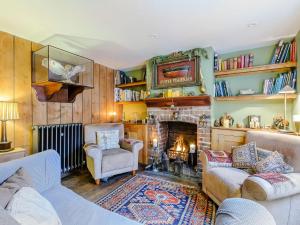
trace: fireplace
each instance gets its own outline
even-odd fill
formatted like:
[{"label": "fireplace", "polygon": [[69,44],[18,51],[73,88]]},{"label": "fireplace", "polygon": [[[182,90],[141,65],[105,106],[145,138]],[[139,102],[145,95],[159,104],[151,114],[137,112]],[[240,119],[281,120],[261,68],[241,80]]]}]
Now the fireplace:
[{"label": "fireplace", "polygon": [[[148,122],[149,136],[150,142],[155,139],[156,144],[149,155],[149,161],[157,161],[157,166],[156,171],[168,172],[175,175],[184,176],[201,177],[201,163],[199,158],[200,150],[210,150],[211,140],[210,106],[185,106],[177,107],[173,106],[171,107],[149,107],[147,108],[149,120]],[[176,145],[180,142],[179,146]]]}]

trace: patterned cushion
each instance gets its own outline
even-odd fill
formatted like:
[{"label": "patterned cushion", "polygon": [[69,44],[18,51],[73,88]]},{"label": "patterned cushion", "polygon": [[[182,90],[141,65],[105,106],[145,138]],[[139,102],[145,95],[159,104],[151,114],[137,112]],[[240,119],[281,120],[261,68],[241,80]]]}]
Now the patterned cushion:
[{"label": "patterned cushion", "polygon": [[98,131],[96,132],[97,142],[98,148],[101,150],[117,148],[120,148],[119,141],[119,130],[101,130],[103,131]]},{"label": "patterned cushion", "polygon": [[232,163],[231,154],[223,151],[217,151],[207,150],[202,151],[206,154],[208,161],[208,165],[214,167],[232,167]]},{"label": "patterned cushion", "polygon": [[284,161],[281,154],[276,151],[274,152],[272,152],[272,154],[266,158],[256,163],[256,169],[257,173],[265,173],[269,172],[282,173],[290,173],[294,171],[293,167],[284,162]]},{"label": "patterned cushion", "polygon": [[234,147],[232,151],[232,155],[233,167],[240,168],[251,168],[255,167],[255,163],[257,162],[257,155],[256,146],[255,142],[251,142],[242,146]]},{"label": "patterned cushion", "polygon": [[[272,155],[273,151],[268,150],[257,147],[256,148],[258,157],[258,161],[260,161],[266,158],[271,155]],[[279,153],[283,159],[284,159],[284,156],[280,153]]]}]

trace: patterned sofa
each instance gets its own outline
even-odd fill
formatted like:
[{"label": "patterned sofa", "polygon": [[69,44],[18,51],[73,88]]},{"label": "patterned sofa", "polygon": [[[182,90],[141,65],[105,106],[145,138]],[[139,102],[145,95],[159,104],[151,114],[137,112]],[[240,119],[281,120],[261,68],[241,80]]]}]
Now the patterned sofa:
[{"label": "patterned sofa", "polygon": [[294,172],[287,175],[292,182],[289,184],[276,187],[273,186],[268,182],[258,177],[251,176],[243,170],[230,167],[214,167],[209,165],[207,157],[205,153],[201,152],[200,156],[203,169],[202,176],[203,180],[202,187],[203,191],[211,197],[218,205],[226,199],[240,197],[250,199],[255,201],[266,207],[273,216],[277,224],[282,225],[300,225],[300,137],[289,135],[260,131],[248,131],[246,137],[246,144],[252,141],[256,142],[257,147],[273,151],[277,151],[284,155],[288,163],[294,167]]}]

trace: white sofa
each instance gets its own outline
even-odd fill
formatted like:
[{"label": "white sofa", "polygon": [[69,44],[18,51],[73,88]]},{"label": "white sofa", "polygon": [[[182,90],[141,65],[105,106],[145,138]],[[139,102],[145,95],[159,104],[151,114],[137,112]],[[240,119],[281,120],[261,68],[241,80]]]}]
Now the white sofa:
[{"label": "white sofa", "polygon": [[260,131],[248,131],[246,137],[246,142],[256,141],[257,147],[273,151],[277,151],[283,154],[287,160],[289,164],[293,166],[295,170],[294,173],[288,174],[294,182],[294,186],[291,188],[286,188],[274,189],[268,182],[256,177],[248,177],[251,175],[242,170],[230,167],[210,167],[205,153],[201,152],[200,158],[202,163],[202,188],[205,193],[209,195],[211,199],[219,205],[223,201],[228,198],[245,198],[253,200],[259,203],[267,208],[273,216],[278,225],[300,225],[300,137],[289,135]]},{"label": "white sofa", "polygon": [[[138,167],[138,162],[139,152],[143,147],[143,142],[138,140],[128,139],[129,140],[124,139],[124,125],[119,123],[105,123],[103,124],[95,124],[85,125],[85,135],[84,133],[85,141],[85,145],[84,149],[86,153],[87,167],[91,174],[95,180],[96,184],[100,184],[100,179],[123,173],[132,171],[134,175]],[[115,130],[115,129],[119,130],[119,139],[120,148],[101,150],[98,147],[96,143],[96,132],[102,130]]]}]

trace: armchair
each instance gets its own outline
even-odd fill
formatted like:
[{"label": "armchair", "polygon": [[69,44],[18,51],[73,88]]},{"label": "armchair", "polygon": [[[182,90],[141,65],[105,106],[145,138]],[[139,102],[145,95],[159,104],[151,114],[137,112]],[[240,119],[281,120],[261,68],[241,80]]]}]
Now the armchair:
[{"label": "armchair", "polygon": [[[138,140],[124,138],[124,128],[123,124],[115,123],[107,123],[105,124],[91,124],[85,126],[85,131],[84,138],[85,144],[84,149],[86,153],[87,168],[95,180],[96,184],[99,185],[100,183],[100,179],[127,172],[132,171],[134,176],[138,167],[138,160],[139,152],[143,147],[143,142]],[[119,130],[119,142],[120,148],[107,149],[103,150],[99,149],[99,148],[96,142],[96,131],[104,131],[115,130]]]}]

